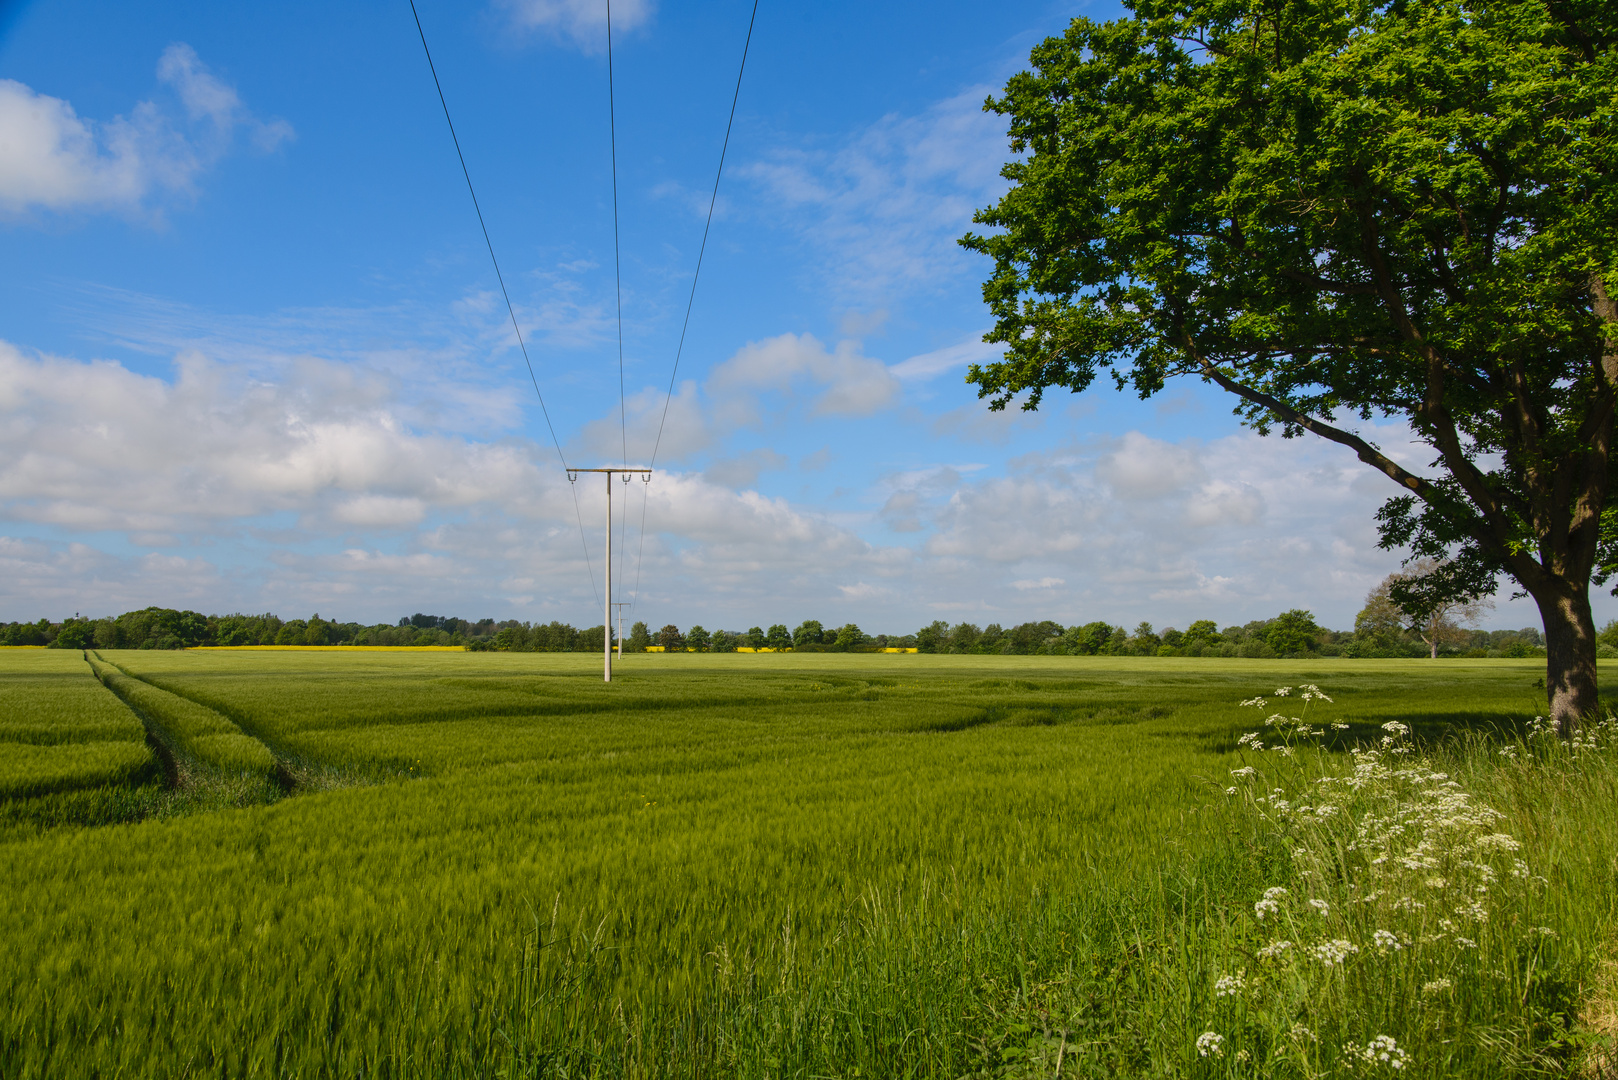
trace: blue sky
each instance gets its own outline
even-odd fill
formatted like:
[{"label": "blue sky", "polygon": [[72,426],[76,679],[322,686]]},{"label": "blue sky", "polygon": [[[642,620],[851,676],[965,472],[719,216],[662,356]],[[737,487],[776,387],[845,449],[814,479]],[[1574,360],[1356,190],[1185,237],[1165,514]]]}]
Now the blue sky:
[{"label": "blue sky", "polygon": [[[406,3],[238,5],[41,0],[0,6],[0,620],[167,605],[390,621],[414,611],[598,623],[604,498],[596,481],[570,490],[509,324]],[[1244,432],[1219,393],[1189,382],[1145,403],[1107,389],[1051,398],[1038,414],[989,414],[961,378],[989,322],[977,289],[986,264],[953,243],[1002,188],[1003,126],[980,103],[1073,15],[1111,16],[1112,6],[1009,2],[774,5],[761,3],[707,255],[651,484],[622,492],[616,590],[648,623],[736,627],[811,619],[901,633],[931,621],[1244,621],[1298,606],[1341,628],[1400,555],[1377,550],[1371,517],[1388,484],[1335,447]],[[613,10],[625,407],[621,418],[604,22],[597,0],[417,3],[563,456],[578,465],[647,462],[657,436],[750,8],[743,0],[688,6],[624,0]],[[1537,625],[1532,605],[1502,598],[1487,625]],[[1401,430],[1373,430],[1386,447],[1407,447]]]}]

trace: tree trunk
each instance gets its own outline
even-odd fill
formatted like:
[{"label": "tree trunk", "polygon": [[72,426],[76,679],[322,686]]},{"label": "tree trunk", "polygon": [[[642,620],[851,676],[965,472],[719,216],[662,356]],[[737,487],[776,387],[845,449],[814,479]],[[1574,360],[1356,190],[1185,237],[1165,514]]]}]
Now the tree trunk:
[{"label": "tree trunk", "polygon": [[1599,717],[1596,653],[1597,639],[1587,589],[1567,588],[1565,582],[1556,581],[1547,589],[1535,594],[1545,630],[1547,650],[1546,686],[1550,715],[1562,737],[1569,737],[1581,722]]}]

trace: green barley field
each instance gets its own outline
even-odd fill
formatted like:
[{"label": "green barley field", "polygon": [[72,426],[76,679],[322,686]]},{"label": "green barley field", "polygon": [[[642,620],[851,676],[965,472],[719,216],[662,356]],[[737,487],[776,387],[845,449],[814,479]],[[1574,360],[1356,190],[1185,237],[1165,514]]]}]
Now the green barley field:
[{"label": "green barley field", "polygon": [[[1524,728],[1544,698],[1536,661],[1295,661],[825,654],[633,655],[604,686],[598,658],[561,654],[293,651],[80,652],[0,649],[0,1077],[782,1077],[1520,1075],[1599,1075],[1608,1062],[1609,944],[1618,889],[1618,752],[1541,750]],[[1305,829],[1230,777],[1256,756],[1238,740],[1265,716],[1239,701],[1306,683],[1330,693],[1307,717],[1330,727],[1322,748],[1263,754],[1260,771],[1345,769],[1395,721],[1410,726],[1417,753],[1504,816],[1494,828],[1517,838],[1499,877],[1474,854],[1463,871],[1488,887],[1489,914],[1443,932],[1366,926],[1350,959],[1267,967],[1277,921],[1255,922],[1254,903],[1276,885],[1299,897],[1351,863],[1352,836]],[[1329,919],[1369,901],[1346,868]],[[1296,953],[1327,932],[1299,911]],[[1372,1038],[1396,1039],[1403,1058],[1377,1058]]]}]

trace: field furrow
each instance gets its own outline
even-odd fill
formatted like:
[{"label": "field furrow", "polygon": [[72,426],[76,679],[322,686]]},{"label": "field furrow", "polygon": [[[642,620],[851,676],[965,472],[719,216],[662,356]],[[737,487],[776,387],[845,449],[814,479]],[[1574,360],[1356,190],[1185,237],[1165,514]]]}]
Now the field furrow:
[{"label": "field furrow", "polygon": [[132,676],[98,656],[87,660],[102,684],[144,720],[155,739],[163,745],[182,772],[199,767],[216,774],[274,777],[279,769],[274,755],[262,743],[244,734],[234,723],[216,711]]}]

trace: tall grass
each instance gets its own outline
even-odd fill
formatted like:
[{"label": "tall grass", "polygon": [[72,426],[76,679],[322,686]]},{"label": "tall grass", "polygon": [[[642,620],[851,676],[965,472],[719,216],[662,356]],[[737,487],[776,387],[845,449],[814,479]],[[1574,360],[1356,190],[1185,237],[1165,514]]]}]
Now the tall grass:
[{"label": "tall grass", "polygon": [[[0,843],[0,878],[11,884],[0,951],[0,1074],[301,1077],[664,1076],[1343,1076],[1390,1066],[1348,1048],[1399,1049],[1403,1075],[1553,1075],[1578,1057],[1584,988],[1608,940],[1613,892],[1612,753],[1603,744],[1562,756],[1509,724],[1532,694],[1530,665],[1298,664],[912,657],[651,657],[625,666],[611,689],[592,681],[589,658],[452,654],[403,657],[261,653],[116,657],[130,671],[316,763],[367,768],[393,782],[302,795],[269,805]],[[1384,922],[1397,911],[1347,901],[1366,880],[1340,840],[1405,788],[1304,818],[1295,794],[1353,768],[1349,743],[1454,779],[1473,808],[1492,807],[1496,877],[1484,932],[1449,931],[1407,972],[1421,927]],[[1239,701],[1255,686],[1328,680],[1344,723],[1333,749],[1252,750]],[[1425,736],[1421,756],[1379,747],[1389,721]],[[1341,939],[1359,947],[1339,964],[1299,964],[1310,947]],[[1520,747],[1514,759],[1464,725],[1481,717]],[[1269,773],[1262,788],[1229,774],[1250,764]],[[1274,887],[1289,890],[1261,920],[1253,907]],[[1377,928],[1413,943],[1378,955]],[[1284,925],[1293,950],[1261,959]]]}]

